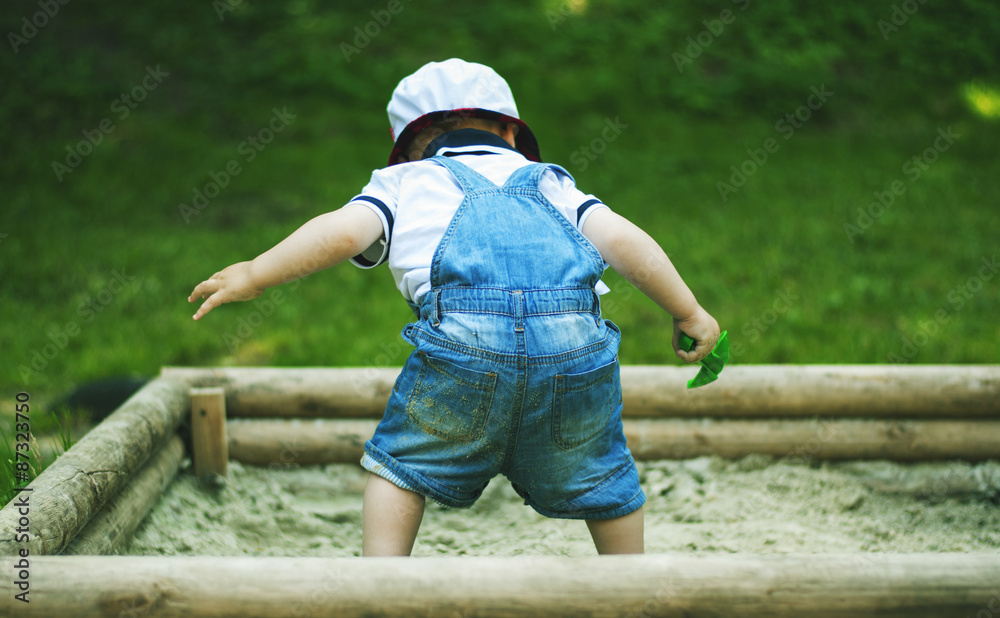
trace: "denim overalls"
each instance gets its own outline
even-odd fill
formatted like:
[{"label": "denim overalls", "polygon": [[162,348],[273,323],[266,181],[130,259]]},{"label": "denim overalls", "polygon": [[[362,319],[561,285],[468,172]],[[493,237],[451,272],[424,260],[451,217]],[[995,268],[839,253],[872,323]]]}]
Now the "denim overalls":
[{"label": "denim overalls", "polygon": [[617,354],[620,336],[617,326],[601,318],[596,286],[605,266],[597,249],[539,192],[538,183],[548,167],[569,175],[557,166],[530,163],[513,173],[502,189],[460,162],[444,157],[432,158],[455,176],[466,194],[433,256],[430,289],[419,306],[419,321],[405,326],[402,337],[415,346],[394,386],[384,416],[371,440],[367,441],[362,466],[376,474],[449,507],[471,507],[493,476],[503,472],[526,503],[546,517],[606,520],[638,510],[645,500],[632,456],[625,442],[621,418],[622,401]]}]

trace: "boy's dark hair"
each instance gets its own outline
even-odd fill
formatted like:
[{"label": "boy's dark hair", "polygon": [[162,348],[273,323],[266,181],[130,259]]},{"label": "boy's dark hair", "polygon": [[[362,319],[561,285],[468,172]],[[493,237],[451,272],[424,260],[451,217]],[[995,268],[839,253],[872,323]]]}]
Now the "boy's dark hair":
[{"label": "boy's dark hair", "polygon": [[423,157],[424,151],[433,140],[444,133],[465,128],[472,128],[484,130],[499,134],[506,123],[495,120],[460,114],[450,115],[432,124],[421,131],[413,140],[405,152],[406,160],[411,161],[420,161]]}]

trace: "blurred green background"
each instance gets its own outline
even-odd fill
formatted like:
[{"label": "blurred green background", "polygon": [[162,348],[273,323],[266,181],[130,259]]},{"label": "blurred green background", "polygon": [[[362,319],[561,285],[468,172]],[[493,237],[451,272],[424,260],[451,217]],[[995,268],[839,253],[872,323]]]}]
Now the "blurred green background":
[{"label": "blurred green background", "polygon": [[[22,389],[40,397],[108,376],[156,374],[162,365],[401,366],[408,350],[398,333],[411,316],[386,267],[366,272],[346,264],[267,293],[256,303],[226,306],[196,324],[186,297],[195,284],[231,262],[254,258],[310,218],[345,204],[384,163],[390,148],[385,107],[395,83],[426,62],[457,56],[491,65],[507,79],[548,160],[570,169],[579,185],[646,229],[663,245],[703,305],[729,330],[737,363],[997,363],[998,291],[995,256],[1000,252],[1000,106],[1000,5],[991,0],[868,2],[567,0],[522,2],[181,0],[137,3],[38,0],[3,3],[1,196],[0,200],[0,381],[5,401]],[[669,318],[611,271],[604,311],[623,328],[622,363],[673,363]],[[192,206],[197,191],[210,193],[202,210]]]}]

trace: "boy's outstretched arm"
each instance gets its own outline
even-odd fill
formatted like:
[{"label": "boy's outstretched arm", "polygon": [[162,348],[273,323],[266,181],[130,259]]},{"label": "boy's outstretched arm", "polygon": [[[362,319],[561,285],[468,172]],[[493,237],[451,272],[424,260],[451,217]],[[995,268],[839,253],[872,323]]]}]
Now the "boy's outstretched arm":
[{"label": "boy's outstretched arm", "polygon": [[[597,248],[603,258],[613,269],[638,288],[674,318],[673,345],[676,356],[687,362],[699,361],[711,352],[720,334],[720,329],[715,319],[702,308],[669,259],[657,242],[641,229],[623,217],[608,209],[602,208],[593,212],[584,223],[583,233]],[[679,349],[678,340],[681,330],[697,342],[695,348],[689,352]]]},{"label": "boy's outstretched arm", "polygon": [[230,302],[250,300],[257,297],[267,288],[294,280],[337,264],[361,253],[383,235],[381,219],[369,208],[356,204],[349,204],[341,209],[315,217],[278,244],[252,261],[233,264],[197,285],[188,298],[190,303],[202,298],[206,299],[193,317],[196,321],[219,305]]}]

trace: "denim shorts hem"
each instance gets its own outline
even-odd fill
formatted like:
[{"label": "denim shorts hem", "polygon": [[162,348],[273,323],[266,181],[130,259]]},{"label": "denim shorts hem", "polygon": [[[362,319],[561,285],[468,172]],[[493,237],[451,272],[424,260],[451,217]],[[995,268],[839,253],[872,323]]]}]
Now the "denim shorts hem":
[{"label": "denim shorts hem", "polygon": [[362,467],[402,488],[429,497],[444,508],[470,508],[479,497],[478,493],[467,498],[463,498],[451,495],[431,480],[418,473],[408,469],[405,465],[377,447],[370,440],[365,443],[365,452],[361,460]]},{"label": "denim shorts hem", "polygon": [[529,502],[526,503],[540,514],[546,517],[557,519],[596,520],[601,520],[614,519],[631,513],[643,506],[646,500],[645,494],[641,491],[623,505],[603,510],[581,511],[562,512],[549,510]]},{"label": "denim shorts hem", "polygon": [[[633,458],[629,457],[629,462],[621,467],[596,486],[586,492],[548,508],[539,505],[525,495],[525,503],[542,515],[550,518],[595,520],[612,519],[626,515],[640,508],[646,502],[646,497],[638,481],[638,477]],[[624,500],[610,500],[610,504],[585,508],[573,508],[574,504],[585,500],[598,492],[608,492],[614,490],[621,494],[623,489],[629,489],[630,497]],[[631,484],[629,477],[635,481],[631,488],[626,487]]]},{"label": "denim shorts hem", "polygon": [[366,452],[365,452],[360,462],[361,466],[368,471],[389,481],[400,488],[411,491],[416,491],[415,488],[405,481],[398,475],[389,468],[383,465],[377,460]]}]

